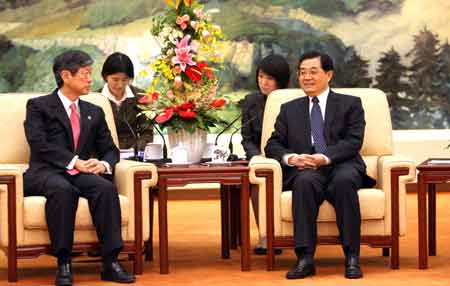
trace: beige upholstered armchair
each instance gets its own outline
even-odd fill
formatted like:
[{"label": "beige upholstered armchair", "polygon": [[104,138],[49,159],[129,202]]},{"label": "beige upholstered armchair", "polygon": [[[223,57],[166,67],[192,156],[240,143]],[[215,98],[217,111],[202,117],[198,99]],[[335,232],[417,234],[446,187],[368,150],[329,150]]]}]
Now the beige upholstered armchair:
[{"label": "beige upholstered armchair", "polygon": [[[24,197],[22,176],[27,167],[27,163],[29,159],[29,148],[25,137],[23,124],[25,117],[27,100],[40,94],[0,94],[0,140],[1,144],[0,169],[0,248],[5,251],[8,257],[8,281],[17,281],[17,258],[33,258],[50,251],[50,243],[47,228],[44,209],[46,198],[37,196]],[[142,273],[142,257],[143,241],[149,238],[148,188],[156,185],[157,178],[155,165],[151,164],[122,160],[115,167],[115,183],[119,191],[122,221],[122,235],[124,242],[124,252],[134,254],[134,271],[137,275]],[[93,249],[98,243],[96,234],[88,208],[87,200],[80,198],[77,213],[74,240],[74,251]],[[103,107],[115,144],[118,140],[111,108],[107,99],[99,94],[90,94],[81,98]]]},{"label": "beige upholstered armchair", "polygon": [[[415,167],[413,161],[400,155],[393,154],[392,131],[390,114],[386,97],[382,90],[353,88],[351,89],[335,89],[336,92],[357,96],[361,98],[365,113],[366,126],[364,141],[361,153],[366,164],[368,174],[377,180],[377,185],[373,188],[362,189],[358,191],[362,221],[361,226],[361,243],[383,248],[383,255],[387,256],[391,248],[391,268],[395,269],[399,268],[399,237],[406,234],[406,198],[405,183],[415,179]],[[273,253],[274,247],[293,247],[293,222],[291,205],[292,191],[282,191],[282,176],[280,164],[276,161],[262,156],[256,156],[250,162],[250,183],[259,185],[260,223],[260,232],[262,236],[267,236],[268,249],[267,264],[268,270],[273,269],[274,259]],[[273,131],[275,122],[282,104],[295,98],[305,96],[302,90],[298,89],[275,90],[269,97],[266,104],[264,115],[261,149],[263,150]],[[335,213],[333,208],[326,200],[319,210],[318,221],[318,243],[327,244],[339,243],[338,232],[335,221]]]}]

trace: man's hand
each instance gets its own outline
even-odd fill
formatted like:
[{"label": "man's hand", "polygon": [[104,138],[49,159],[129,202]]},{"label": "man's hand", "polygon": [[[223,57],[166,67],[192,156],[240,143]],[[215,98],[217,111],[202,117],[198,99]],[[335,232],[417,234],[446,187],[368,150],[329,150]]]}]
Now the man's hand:
[{"label": "man's hand", "polygon": [[73,168],[77,170],[82,173],[89,173],[89,169],[87,165],[87,161],[85,160],[77,159]]},{"label": "man's hand", "polygon": [[319,166],[317,166],[315,161],[313,155],[307,154],[302,154],[298,155],[293,155],[288,159],[288,163],[291,165],[296,166],[299,170],[303,170],[308,168],[312,168],[315,169]]},{"label": "man's hand", "polygon": [[312,154],[314,155],[309,155],[311,159],[314,163],[317,169],[318,168],[328,164],[327,160],[325,156],[326,155],[320,154]]},{"label": "man's hand", "polygon": [[95,174],[95,175],[99,175],[104,173],[106,172],[106,168],[104,164],[98,160],[94,158],[92,158],[86,161],[86,165],[88,169],[89,172]]}]

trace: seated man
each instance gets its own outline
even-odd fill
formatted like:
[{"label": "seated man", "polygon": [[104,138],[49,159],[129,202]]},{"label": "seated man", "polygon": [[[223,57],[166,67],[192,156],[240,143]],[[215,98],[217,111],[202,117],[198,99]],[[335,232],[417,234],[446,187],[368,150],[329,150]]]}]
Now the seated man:
[{"label": "seated man", "polygon": [[[113,141],[105,119],[104,111],[97,106],[79,99],[81,95],[88,94],[92,83],[92,58],[82,51],[70,50],[56,57],[52,66],[58,88],[51,94],[31,99],[27,103],[26,119],[24,123],[25,133],[31,152],[29,167],[24,176],[24,191],[26,196],[38,195],[46,197],[45,213],[53,252],[57,258],[58,268],[55,281],[55,285],[72,285],[71,253],[73,244],[75,220],[79,196],[87,199],[92,217],[101,246],[101,252],[103,261],[102,280],[124,283],[131,283],[135,281],[134,276],[128,273],[116,260],[123,246],[121,234],[121,214],[118,193],[116,188],[111,181],[112,170],[119,159],[119,152]],[[99,159],[93,158],[94,154]]]},{"label": "seated man", "polygon": [[314,51],[301,56],[298,66],[298,81],[307,96],[296,99],[282,105],[275,125],[275,129],[265,148],[266,155],[280,161],[283,166],[283,188],[292,190],[292,210],[294,225],[295,252],[298,257],[297,265],[286,274],[288,279],[304,278],[315,274],[314,255],[316,246],[317,232],[316,222],[320,205],[327,199],[334,207],[341,241],[345,255],[345,278],[361,278],[363,274],[359,262],[361,218],[357,191],[361,188],[374,186],[375,181],[366,175],[366,166],[359,153],[362,146],[365,126],[364,112],[360,98],[352,96],[334,93],[328,86],[333,74],[333,61],[328,55]]}]

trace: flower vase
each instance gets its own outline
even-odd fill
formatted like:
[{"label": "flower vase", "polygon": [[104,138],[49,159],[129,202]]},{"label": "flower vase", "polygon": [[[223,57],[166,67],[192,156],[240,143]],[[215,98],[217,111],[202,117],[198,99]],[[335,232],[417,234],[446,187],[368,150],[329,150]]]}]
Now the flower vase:
[{"label": "flower vase", "polygon": [[207,134],[204,130],[200,129],[196,129],[193,133],[191,133],[183,129],[179,130],[174,130],[170,128],[168,130],[169,145],[171,150],[178,146],[182,146],[186,148],[187,154],[187,163],[192,164],[199,163],[201,160],[203,152],[206,146]]}]

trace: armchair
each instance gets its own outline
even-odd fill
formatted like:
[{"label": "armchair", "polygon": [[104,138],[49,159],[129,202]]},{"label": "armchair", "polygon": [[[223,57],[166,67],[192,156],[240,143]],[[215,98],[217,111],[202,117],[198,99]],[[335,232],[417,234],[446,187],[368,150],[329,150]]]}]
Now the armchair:
[{"label": "armchair", "polygon": [[[5,251],[8,258],[8,282],[17,281],[17,258],[33,258],[43,254],[50,253],[50,243],[45,216],[45,197],[35,196],[24,197],[23,190],[23,173],[27,168],[27,163],[29,159],[29,147],[25,137],[23,124],[25,117],[27,100],[41,94],[0,94],[0,133],[2,154],[0,158],[0,248]],[[124,252],[131,254],[134,259],[134,271],[137,275],[142,273],[142,257],[143,241],[149,238],[148,188],[156,185],[157,180],[156,167],[152,164],[122,160],[116,165],[114,182],[118,188],[122,219],[122,235],[124,242]],[[92,221],[86,199],[80,198],[77,212],[74,239],[74,251],[94,249],[98,244],[96,233]],[[117,145],[118,140],[111,108],[107,99],[99,94],[89,94],[82,98],[103,108],[114,141]]]},{"label": "armchair", "polygon": [[[388,103],[385,95],[381,90],[369,88],[350,88],[348,89],[335,89],[336,92],[360,97],[365,111],[366,129],[361,153],[367,166],[367,173],[378,181],[374,188],[359,189],[358,194],[360,203],[361,219],[361,243],[374,247],[383,248],[383,255],[387,256],[391,249],[391,269],[399,269],[399,237],[406,234],[406,195],[405,184],[415,179],[415,166],[414,161],[401,155],[393,154],[392,129]],[[259,230],[262,236],[267,236],[267,269],[272,271],[274,263],[274,247],[294,247],[293,232],[293,221],[291,209],[292,192],[288,190],[282,192],[282,173],[280,163],[263,155],[254,157],[250,160],[250,182],[259,186],[260,223]],[[276,90],[268,96],[264,114],[261,150],[263,150],[273,131],[275,122],[279,112],[281,104],[305,95],[301,89]],[[326,200],[320,208],[318,216],[318,244],[334,244],[339,243],[338,230],[336,226],[334,209]]]}]

